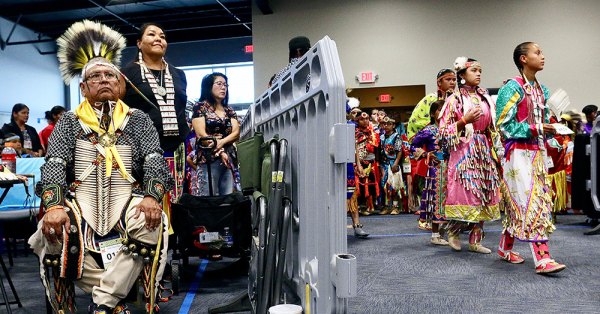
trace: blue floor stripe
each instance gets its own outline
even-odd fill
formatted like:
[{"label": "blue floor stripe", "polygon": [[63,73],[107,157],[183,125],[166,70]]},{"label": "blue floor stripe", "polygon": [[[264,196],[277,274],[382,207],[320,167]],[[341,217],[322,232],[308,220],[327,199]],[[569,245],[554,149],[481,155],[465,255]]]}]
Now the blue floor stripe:
[{"label": "blue floor stripe", "polygon": [[201,282],[202,277],[208,263],[208,260],[202,259],[194,278],[182,304],[178,313],[181,314],[187,314],[189,311]]},{"label": "blue floor stripe", "polygon": [[[422,231],[424,232],[412,233],[387,234],[373,234],[369,235],[369,238],[376,238],[397,237],[405,237],[426,236],[430,236],[432,232],[426,231]],[[574,225],[572,226],[557,226],[557,229],[561,230],[564,229],[589,229],[589,226]],[[486,233],[500,233],[503,229],[484,229]],[[354,235],[349,235],[346,237],[350,238],[354,237]]]}]

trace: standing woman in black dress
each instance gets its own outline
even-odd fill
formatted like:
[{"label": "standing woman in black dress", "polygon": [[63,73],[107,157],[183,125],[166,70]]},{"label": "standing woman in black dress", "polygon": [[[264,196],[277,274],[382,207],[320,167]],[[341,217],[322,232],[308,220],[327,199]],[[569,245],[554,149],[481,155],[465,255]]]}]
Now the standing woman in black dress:
[{"label": "standing woman in black dress", "polygon": [[185,154],[184,141],[190,130],[186,120],[185,110],[187,99],[186,91],[187,83],[184,72],[168,64],[165,59],[167,44],[166,36],[161,27],[153,22],[142,25],[137,41],[138,53],[137,59],[128,64],[122,71],[129,80],[123,101],[131,107],[139,109],[147,113],[152,120],[159,134],[160,145],[164,152],[164,156],[172,172],[175,183],[173,190],[168,193],[170,199],[165,198],[163,206],[170,220],[170,202],[177,202],[182,193],[185,174]]}]

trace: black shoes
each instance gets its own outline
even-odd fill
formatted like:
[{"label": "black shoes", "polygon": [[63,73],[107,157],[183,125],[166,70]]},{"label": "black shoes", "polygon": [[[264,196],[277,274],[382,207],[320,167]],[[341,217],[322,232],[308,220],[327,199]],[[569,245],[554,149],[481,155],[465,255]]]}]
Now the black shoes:
[{"label": "black shoes", "polygon": [[131,312],[125,303],[120,302],[114,309],[109,307],[105,305],[98,305],[94,303],[91,303],[88,308],[88,313],[91,314],[131,314]]},{"label": "black shoes", "polygon": [[600,234],[600,224],[597,225],[592,229],[588,231],[584,232],[584,235],[596,235]]}]

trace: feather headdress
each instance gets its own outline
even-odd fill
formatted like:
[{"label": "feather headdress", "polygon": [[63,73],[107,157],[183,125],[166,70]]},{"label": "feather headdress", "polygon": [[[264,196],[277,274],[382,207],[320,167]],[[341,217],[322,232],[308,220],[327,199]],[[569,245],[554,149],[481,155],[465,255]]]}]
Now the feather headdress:
[{"label": "feather headdress", "polygon": [[568,110],[561,115],[561,119],[563,119],[569,121],[575,120],[576,121],[581,121],[583,115],[575,110]]},{"label": "feather headdress", "polygon": [[72,79],[82,74],[87,64],[94,58],[104,58],[114,67],[120,63],[122,49],[126,47],[126,41],[123,35],[106,25],[88,20],[75,23],[70,27],[57,40],[58,49],[57,54],[59,61],[61,74],[66,84],[69,84]]}]

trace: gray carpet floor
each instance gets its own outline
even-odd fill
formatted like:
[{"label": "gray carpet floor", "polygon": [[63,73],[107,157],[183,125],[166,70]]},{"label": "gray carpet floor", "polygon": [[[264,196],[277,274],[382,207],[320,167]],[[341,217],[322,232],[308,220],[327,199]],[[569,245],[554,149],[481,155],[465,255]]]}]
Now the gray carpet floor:
[{"label": "gray carpet floor", "polygon": [[468,234],[462,235],[463,251],[455,252],[448,247],[435,246],[429,243],[430,233],[416,229],[415,217],[405,216],[361,218],[365,228],[373,234],[366,240],[348,238],[349,251],[357,256],[359,272],[358,281],[358,296],[349,301],[352,313],[578,313],[598,313],[600,304],[600,276],[598,254],[600,240],[599,236],[583,236],[582,233],[589,227],[583,225],[584,216],[558,216],[558,229],[551,238],[550,251],[556,260],[567,265],[567,269],[557,274],[545,276],[536,274],[529,245],[525,243],[515,243],[515,248],[525,259],[525,264],[513,265],[499,259],[495,253],[498,245],[501,226],[498,221],[485,225],[486,237],[482,243],[493,250],[493,254],[484,255],[467,251]]},{"label": "gray carpet floor", "polygon": [[[556,260],[567,265],[567,269],[555,275],[545,276],[535,274],[529,246],[524,243],[516,243],[515,248],[526,260],[524,264],[512,265],[498,259],[495,253],[486,255],[467,252],[467,234],[463,235],[463,252],[454,252],[448,247],[433,246],[429,243],[430,233],[416,229],[415,215],[361,217],[361,221],[371,236],[367,239],[357,239],[352,236],[352,229],[348,229],[348,252],[358,257],[358,296],[349,300],[349,313],[598,313],[600,306],[600,263],[598,256],[600,245],[600,236],[582,236],[587,227],[584,216],[571,215],[559,216],[558,228],[551,238],[550,249]],[[197,270],[202,267],[200,259],[190,259],[190,267],[185,271],[187,280],[183,284],[183,291],[161,306],[161,313],[207,313],[208,308],[221,304],[243,293],[247,285],[247,275],[231,266],[234,260],[207,263],[204,273]],[[22,308],[12,305],[13,313],[45,313],[43,290],[37,274],[37,261],[31,253],[27,256],[20,252],[13,267],[9,270],[23,304]],[[486,224],[486,236],[483,243],[495,251],[500,236],[500,222]],[[78,290],[79,313],[85,313],[90,298]],[[134,313],[143,313],[139,306],[133,305]],[[0,313],[6,313],[4,306],[0,306]],[[3,253],[4,261],[8,264],[7,256]]]}]

